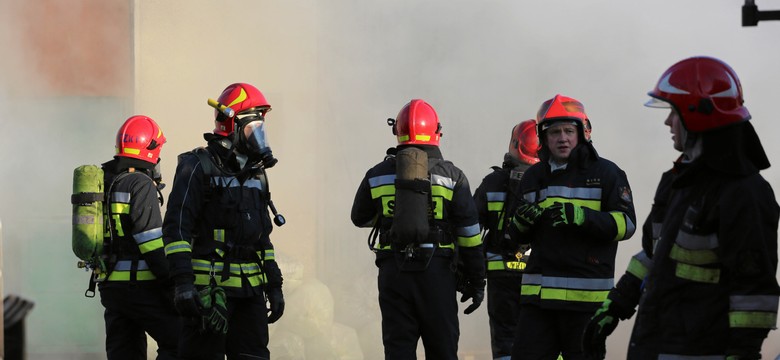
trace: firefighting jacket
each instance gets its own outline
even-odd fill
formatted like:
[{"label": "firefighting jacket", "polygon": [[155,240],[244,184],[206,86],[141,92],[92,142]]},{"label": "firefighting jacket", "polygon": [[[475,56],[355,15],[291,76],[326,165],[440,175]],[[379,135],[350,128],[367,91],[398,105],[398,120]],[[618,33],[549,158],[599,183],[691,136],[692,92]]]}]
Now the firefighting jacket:
[{"label": "firefighting jacket", "polygon": [[483,240],[485,251],[487,276],[509,276],[521,274],[526,264],[518,258],[518,250],[517,242],[506,238],[509,234],[507,230],[513,210],[520,201],[522,195],[517,187],[524,172],[531,165],[521,164],[514,168],[508,163],[501,167],[493,167],[493,172],[485,176],[476,190],[473,197],[479,214],[479,220],[484,235]]},{"label": "firefighting jacket", "polygon": [[[485,275],[484,259],[477,212],[472,198],[468,181],[464,173],[452,163],[443,159],[439,147],[429,146],[418,146],[427,152],[431,187],[431,203],[432,229],[440,230],[445,235],[434,240],[436,246],[447,249],[458,249],[459,257],[463,261],[465,277],[483,279]],[[390,228],[393,220],[393,209],[395,193],[396,161],[394,157],[390,156],[380,163],[368,170],[360,184],[354,199],[351,214],[351,219],[354,225],[360,227],[378,227],[381,239]],[[385,244],[381,242],[376,243],[373,250],[377,252],[377,256],[394,251],[401,251],[393,248],[392,244]],[[432,235],[440,231],[431,231]]]},{"label": "firefighting jacket", "polygon": [[678,160],[673,168],[663,173],[660,181],[657,187],[650,213],[648,215],[642,227],[642,243],[643,249],[631,258],[626,270],[608,296],[614,306],[618,307],[617,312],[621,319],[627,319],[633,315],[638,304],[642,291],[642,287],[648,273],[653,266],[652,257],[654,248],[660,238],[660,233],[671,193],[671,185],[683,166]]},{"label": "firefighting jacket", "polygon": [[527,201],[546,209],[555,203],[572,203],[585,209],[585,222],[579,227],[552,227],[550,218],[546,211],[527,235],[533,249],[527,263],[521,289],[521,303],[537,304],[542,308],[594,312],[606,298],[614,283],[614,267],[618,242],[630,238],[635,230],[635,212],[630,188],[625,173],[614,163],[595,155],[574,162],[570,161],[566,168],[552,171],[549,162],[537,163],[528,169],[521,180],[520,186]]},{"label": "firefighting jacket", "polygon": [[757,172],[743,176],[726,175],[697,164],[692,164],[673,181],[672,195],[652,259],[653,265],[648,274],[644,293],[640,301],[629,351],[641,354],[727,355],[749,350],[751,354],[760,351],[761,343],[770,329],[775,328],[780,290],[775,276],[777,268],[777,231],[780,212],[771,187]]},{"label": "firefighting jacket", "polygon": [[267,186],[262,168],[241,172],[231,152],[212,140],[207,148],[212,164],[204,164],[196,153],[198,149],[180,155],[164,221],[163,232],[167,244],[165,251],[171,264],[171,275],[177,283],[191,281],[197,286],[204,286],[213,282],[224,288],[228,297],[247,297],[260,295],[263,286],[281,287],[282,277],[275,260],[274,249],[269,237],[272,227],[267,205]]},{"label": "firefighting jacket", "polygon": [[116,159],[103,164],[105,189],[108,203],[104,206],[105,220],[104,248],[109,274],[105,282],[101,282],[100,287],[117,286],[131,282],[138,283],[157,283],[168,279],[169,267],[165,257],[162,233],[162,219],[156,183],[141,169],[121,167]]}]

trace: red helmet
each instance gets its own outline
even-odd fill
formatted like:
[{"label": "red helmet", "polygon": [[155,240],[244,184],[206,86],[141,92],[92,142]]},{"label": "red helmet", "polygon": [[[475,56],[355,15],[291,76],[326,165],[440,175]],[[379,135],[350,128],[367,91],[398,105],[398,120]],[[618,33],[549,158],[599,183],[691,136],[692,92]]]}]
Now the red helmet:
[{"label": "red helmet", "polygon": [[246,83],[235,83],[228,86],[219,97],[217,101],[221,104],[231,108],[234,112],[234,117],[229,117],[219,110],[215,110],[215,125],[214,134],[223,136],[227,136],[234,132],[236,116],[252,112],[259,112],[264,115],[267,112],[271,110],[271,106],[267,101],[262,93],[255,87]]},{"label": "red helmet", "polygon": [[393,132],[397,137],[399,145],[413,144],[424,145],[433,145],[438,146],[441,135],[441,126],[438,120],[438,117],[433,107],[422,99],[413,99],[402,108],[398,114],[393,128]]},{"label": "red helmet", "polygon": [[673,107],[681,118],[686,129],[691,132],[702,132],[749,120],[751,116],[748,111],[743,105],[743,93],[739,78],[731,67],[720,60],[709,57],[692,57],[678,62],[670,67],[661,77],[653,90],[647,93],[653,98],[644,105],[651,107]]},{"label": "red helmet", "polygon": [[117,132],[116,141],[116,156],[132,158],[146,161],[157,165],[162,146],[166,141],[166,139],[157,123],[149,117],[141,115],[136,115],[127,119]]},{"label": "red helmet", "polygon": [[539,140],[536,131],[536,120],[530,119],[520,123],[513,128],[508,151],[510,156],[526,164],[534,164],[540,161],[537,155],[537,152],[539,148]]},{"label": "red helmet", "polygon": [[548,129],[552,124],[561,121],[570,121],[576,123],[582,133],[582,137],[589,141],[590,135],[590,121],[585,112],[583,104],[579,101],[573,98],[557,94],[553,98],[546,101],[539,108],[536,119],[538,128],[537,131],[540,137],[544,131]]}]

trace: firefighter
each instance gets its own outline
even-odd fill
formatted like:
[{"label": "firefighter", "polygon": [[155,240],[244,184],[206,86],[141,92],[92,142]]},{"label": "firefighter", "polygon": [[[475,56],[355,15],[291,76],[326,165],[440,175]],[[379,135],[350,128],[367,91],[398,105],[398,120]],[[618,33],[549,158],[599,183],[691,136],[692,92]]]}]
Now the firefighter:
[{"label": "firefighter", "polygon": [[[382,332],[385,358],[395,360],[416,359],[417,342],[422,338],[426,359],[457,359],[459,333],[457,291],[462,293],[461,302],[472,301],[465,311],[468,315],[479,307],[484,297],[485,267],[477,212],[472,198],[468,181],[463,172],[452,163],[443,159],[439,146],[441,126],[434,108],[423,100],[413,99],[402,108],[395,119],[388,120],[398,141],[398,147],[389,149],[386,159],[368,170],[356,193],[351,213],[351,220],[357,227],[373,227],[377,237],[369,236],[369,246],[376,254],[375,263],[379,270],[378,280],[379,302],[382,318]],[[417,174],[410,178],[407,173]]]},{"label": "firefighter", "polygon": [[518,247],[516,243],[508,241],[509,234],[506,230],[513,210],[520,201],[521,195],[517,186],[526,169],[539,161],[537,154],[539,143],[536,131],[536,120],[530,119],[515,125],[512,130],[508,149],[501,167],[493,167],[491,173],[486,176],[475,191],[474,198],[479,213],[480,223],[483,230],[483,240],[485,251],[487,275],[487,307],[489,318],[491,341],[492,359],[510,359],[512,346],[517,325],[517,314],[519,306],[522,272],[525,267],[525,253],[527,249]]},{"label": "firefighter", "polygon": [[590,317],[605,299],[613,284],[615,259],[618,243],[631,237],[635,230],[635,214],[630,187],[624,172],[612,162],[599,156],[586,133],[586,123],[590,123],[581,101],[562,95],[557,95],[542,104],[537,115],[537,129],[541,145],[539,152],[540,162],[530,167],[520,181],[524,201],[517,208],[512,220],[512,227],[521,243],[530,243],[532,250],[522,280],[518,329],[513,347],[512,359],[556,359],[559,355],[568,360],[582,359],[581,336]]},{"label": "firefighter", "polygon": [[168,243],[166,251],[171,267],[171,275],[175,282],[175,303],[183,319],[183,332],[178,354],[185,359],[211,359],[225,357],[232,359],[269,359],[269,324],[278,320],[283,314],[282,274],[275,260],[274,249],[269,236],[273,228],[269,208],[275,213],[268,189],[266,170],[276,164],[265,131],[265,117],[271,107],[262,93],[255,87],[244,82],[228,85],[217,100],[208,100],[215,109],[215,130],[203,135],[208,145],[180,155],[165,217],[163,232]]},{"label": "firefighter", "polygon": [[[681,60],[664,72],[654,89],[647,94],[651,97],[646,106],[666,108],[670,111],[665,123],[671,130],[674,148],[683,152],[682,161],[687,165],[672,182],[669,202],[658,242],[655,246],[646,275],[628,351],[629,359],[657,358],[661,356],[694,358],[760,359],[762,343],[770,330],[775,329],[780,291],[776,277],[777,263],[777,234],[780,211],[770,184],[759,173],[770,165],[756,132],[749,121],[751,117],[744,103],[740,80],[732,68],[720,59],[700,56]],[[634,304],[605,303],[601,309],[605,338]]]},{"label": "firefighter", "polygon": [[173,286],[169,278],[169,268],[165,257],[162,233],[162,218],[161,214],[162,196],[159,191],[162,187],[159,167],[161,150],[166,139],[157,123],[147,116],[137,115],[127,119],[117,132],[116,141],[116,154],[112,160],[102,164],[107,203],[104,207],[105,228],[104,251],[109,271],[106,280],[98,283],[102,304],[105,308],[106,343],[107,359],[145,359],[147,352],[146,332],[158,343],[158,359],[176,359],[180,322],[172,301]]}]

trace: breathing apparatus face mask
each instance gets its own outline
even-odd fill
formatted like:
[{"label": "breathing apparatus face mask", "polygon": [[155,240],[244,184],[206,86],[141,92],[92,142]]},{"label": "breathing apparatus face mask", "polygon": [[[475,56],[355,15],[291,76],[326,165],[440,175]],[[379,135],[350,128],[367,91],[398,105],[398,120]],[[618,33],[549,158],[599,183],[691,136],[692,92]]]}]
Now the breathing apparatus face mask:
[{"label": "breathing apparatus face mask", "polygon": [[275,165],[279,161],[273,155],[268,141],[265,129],[265,121],[261,112],[257,112],[236,116],[236,124],[237,128],[236,133],[238,138],[236,140],[238,151],[242,153],[248,157],[250,162],[269,168]]}]

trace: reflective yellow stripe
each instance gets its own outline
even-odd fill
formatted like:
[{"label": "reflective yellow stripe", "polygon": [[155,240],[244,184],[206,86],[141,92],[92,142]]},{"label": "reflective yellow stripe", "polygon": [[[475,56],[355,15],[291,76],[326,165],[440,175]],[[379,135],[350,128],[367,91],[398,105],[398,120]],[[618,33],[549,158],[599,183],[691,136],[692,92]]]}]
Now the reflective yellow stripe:
[{"label": "reflective yellow stripe", "polygon": [[165,252],[166,256],[171,254],[183,252],[190,252],[192,251],[190,243],[181,239],[180,241],[176,241],[172,242],[165,246]]},{"label": "reflective yellow stripe", "polygon": [[442,220],[443,218],[444,199],[440,197],[432,197],[432,204],[433,208],[431,209],[433,218],[437,220]]},{"label": "reflective yellow stripe", "polygon": [[419,141],[423,141],[426,142],[430,141],[431,136],[429,135],[415,135],[415,140]]},{"label": "reflective yellow stripe", "polygon": [[487,210],[489,211],[498,212],[502,211],[504,207],[504,203],[502,202],[488,202],[487,205]]},{"label": "reflective yellow stripe", "polygon": [[712,250],[689,250],[681,247],[675,243],[672,248],[669,256],[673,259],[684,263],[696,265],[701,265],[717,263],[718,261],[718,257],[716,252]]},{"label": "reflective yellow stripe", "polygon": [[140,245],[139,248],[142,254],[162,248],[164,244],[162,239],[160,238],[158,239],[146,242]]},{"label": "reflective yellow stripe", "polygon": [[453,190],[443,186],[439,185],[432,185],[431,188],[432,193],[431,191],[432,196],[437,197],[435,196],[441,197],[449,201],[453,200],[452,199],[453,194]]},{"label": "reflective yellow stripe", "polygon": [[395,186],[392,184],[388,185],[384,185],[373,188],[371,190],[372,199],[374,199],[385,196],[394,196],[395,194]]},{"label": "reflective yellow stripe", "polygon": [[577,205],[581,207],[588,208],[593,210],[600,211],[601,209],[601,204],[600,200],[592,200],[572,199],[556,197],[550,197],[538,204],[536,204],[543,208],[547,208],[556,202],[561,203],[571,203]]},{"label": "reflective yellow stripe", "polygon": [[[130,281],[131,271],[115,271],[117,270],[111,272],[108,278],[109,281]],[[155,280],[156,278],[153,273],[149,270],[141,270],[136,272],[136,280],[142,281]]]},{"label": "reflective yellow stripe", "polygon": [[777,317],[777,313],[763,312],[737,311],[729,311],[729,326],[732,328],[757,328],[774,329],[776,324]]},{"label": "reflective yellow stripe", "polygon": [[383,215],[385,217],[392,217],[393,213],[393,209],[395,198],[394,196],[385,196],[381,198],[381,199]]},{"label": "reflective yellow stripe", "polygon": [[621,212],[610,212],[610,214],[614,220],[616,225],[617,233],[614,239],[615,241],[619,241],[624,239],[626,234],[626,226],[625,215]]},{"label": "reflective yellow stripe", "polygon": [[496,260],[492,261],[488,261],[487,266],[487,270],[490,271],[503,270],[520,271],[524,270],[526,266],[526,262],[514,261],[509,261]]},{"label": "reflective yellow stripe", "polygon": [[114,214],[129,214],[130,212],[130,208],[129,204],[123,203],[111,203],[111,212]]},{"label": "reflective yellow stripe", "polygon": [[678,262],[675,271],[675,275],[680,278],[698,282],[711,283],[716,283],[719,281],[720,269],[710,269]]},{"label": "reflective yellow stripe", "polygon": [[213,238],[215,241],[224,243],[225,239],[225,230],[223,229],[214,229],[213,232]]},{"label": "reflective yellow stripe", "polygon": [[627,272],[635,276],[640,279],[644,279],[647,275],[649,269],[637,259],[634,257],[632,257],[629,263],[627,268]]},{"label": "reflective yellow stripe", "polygon": [[275,260],[275,253],[274,249],[267,249],[264,251],[264,255],[265,256],[261,257],[262,253],[263,252],[258,252],[258,257],[259,257],[263,259],[265,261],[271,261]]},{"label": "reflective yellow stripe", "polygon": [[458,236],[457,239],[458,245],[462,247],[473,247],[478,246],[482,243],[481,238],[479,234],[469,237],[464,237]]}]

